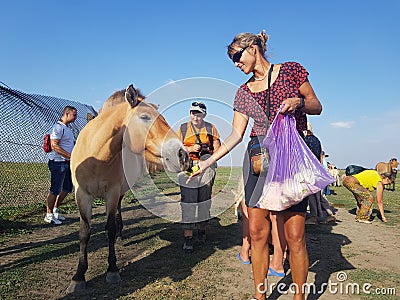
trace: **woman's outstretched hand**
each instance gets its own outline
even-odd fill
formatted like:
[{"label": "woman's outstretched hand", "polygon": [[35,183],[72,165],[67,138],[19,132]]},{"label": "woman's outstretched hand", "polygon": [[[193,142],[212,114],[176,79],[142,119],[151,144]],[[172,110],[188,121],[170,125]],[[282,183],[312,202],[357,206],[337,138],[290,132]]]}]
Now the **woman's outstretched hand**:
[{"label": "woman's outstretched hand", "polygon": [[206,163],[206,161],[198,161],[200,162],[196,165],[192,167],[192,172],[188,178],[186,182],[186,184],[190,183],[191,180],[195,177],[203,173],[204,171],[208,166]]}]

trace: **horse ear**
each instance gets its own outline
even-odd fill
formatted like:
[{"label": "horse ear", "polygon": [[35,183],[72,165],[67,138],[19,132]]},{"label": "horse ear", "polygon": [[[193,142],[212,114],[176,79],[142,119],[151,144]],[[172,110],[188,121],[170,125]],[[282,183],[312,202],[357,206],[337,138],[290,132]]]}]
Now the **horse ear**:
[{"label": "horse ear", "polygon": [[147,103],[150,105],[156,110],[158,110],[160,106],[161,105],[157,104]]},{"label": "horse ear", "polygon": [[133,108],[138,105],[140,101],[138,98],[139,98],[139,94],[132,84],[131,84],[126,88],[125,95],[125,99],[131,106]]}]

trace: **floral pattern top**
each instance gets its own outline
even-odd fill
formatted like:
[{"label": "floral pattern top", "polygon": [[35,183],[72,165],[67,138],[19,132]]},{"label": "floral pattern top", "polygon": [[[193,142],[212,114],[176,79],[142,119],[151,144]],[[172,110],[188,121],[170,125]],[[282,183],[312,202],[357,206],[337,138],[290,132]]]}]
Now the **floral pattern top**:
[{"label": "floral pattern top", "polygon": [[[309,74],[303,66],[296,62],[286,62],[281,65],[278,76],[274,82],[270,86],[270,98],[269,113],[267,101],[268,89],[258,92],[252,92],[248,87],[246,83],[242,84],[238,89],[235,96],[234,105],[234,110],[235,110],[246,115],[254,120],[254,124],[251,131],[250,136],[265,135],[269,126],[274,119],[279,108],[285,99],[295,97],[300,97],[299,87],[306,81]],[[296,121],[296,129],[300,131],[307,129],[307,118],[305,113],[297,109],[294,114]]]}]

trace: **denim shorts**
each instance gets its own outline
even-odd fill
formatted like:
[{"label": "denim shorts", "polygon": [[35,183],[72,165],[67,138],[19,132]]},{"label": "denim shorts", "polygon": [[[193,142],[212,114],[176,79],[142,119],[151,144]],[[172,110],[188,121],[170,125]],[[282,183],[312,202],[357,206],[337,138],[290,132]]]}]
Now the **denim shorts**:
[{"label": "denim shorts", "polygon": [[53,160],[48,160],[48,167],[50,171],[51,175],[51,182],[50,193],[54,195],[58,195],[62,190],[68,193],[72,192],[73,188],[69,161],[57,162]]}]

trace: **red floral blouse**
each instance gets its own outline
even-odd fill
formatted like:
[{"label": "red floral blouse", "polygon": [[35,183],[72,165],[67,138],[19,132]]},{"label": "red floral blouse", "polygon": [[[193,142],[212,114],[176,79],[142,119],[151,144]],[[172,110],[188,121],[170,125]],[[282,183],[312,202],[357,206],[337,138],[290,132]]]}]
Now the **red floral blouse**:
[{"label": "red floral blouse", "polygon": [[[266,126],[268,112],[267,97],[268,89],[255,93],[251,92],[246,84],[242,84],[238,89],[235,96],[234,105],[233,109],[250,117],[255,121],[251,131],[250,136],[265,135],[269,126],[272,122],[282,102],[288,98],[300,96],[299,87],[306,81],[309,74],[303,66],[296,62],[286,62],[282,64],[277,78],[270,87],[270,104],[268,120],[268,126]],[[296,126],[298,131],[306,130],[307,126],[307,118],[305,113],[297,109],[295,112]]]}]

